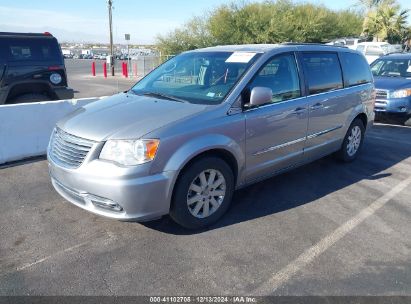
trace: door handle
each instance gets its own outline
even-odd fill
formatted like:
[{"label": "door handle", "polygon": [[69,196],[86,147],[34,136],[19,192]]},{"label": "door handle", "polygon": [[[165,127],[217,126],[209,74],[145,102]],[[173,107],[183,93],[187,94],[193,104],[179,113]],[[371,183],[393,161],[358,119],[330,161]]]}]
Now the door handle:
[{"label": "door handle", "polygon": [[292,114],[299,115],[306,111],[307,109],[303,107],[297,107],[292,113]]},{"label": "door handle", "polygon": [[315,104],[310,107],[311,110],[316,110],[324,107],[323,103],[319,102]]}]

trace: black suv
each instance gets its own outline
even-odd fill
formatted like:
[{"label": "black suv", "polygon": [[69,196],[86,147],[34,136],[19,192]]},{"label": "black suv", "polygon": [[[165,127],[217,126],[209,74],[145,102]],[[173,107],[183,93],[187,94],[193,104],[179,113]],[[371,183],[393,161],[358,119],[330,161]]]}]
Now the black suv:
[{"label": "black suv", "polygon": [[64,99],[74,98],[73,89],[67,87],[67,78],[64,60],[60,47],[56,38],[49,33],[38,34],[28,33],[12,33],[0,32],[0,104],[6,104],[41,101]]}]

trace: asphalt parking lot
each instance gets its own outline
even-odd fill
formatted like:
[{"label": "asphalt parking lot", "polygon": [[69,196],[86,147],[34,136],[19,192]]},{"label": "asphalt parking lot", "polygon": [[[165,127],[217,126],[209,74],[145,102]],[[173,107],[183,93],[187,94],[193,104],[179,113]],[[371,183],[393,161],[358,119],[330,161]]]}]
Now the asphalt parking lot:
[{"label": "asphalt parking lot", "polygon": [[122,74],[120,63],[116,64],[115,75],[113,78],[108,70],[108,78],[103,78],[103,69],[102,67],[104,60],[96,60],[96,76],[92,76],[91,71],[91,65],[93,60],[66,59],[65,62],[69,86],[74,89],[74,98],[81,98],[94,97],[109,96],[129,89],[136,83],[138,78],[134,77],[124,78]]},{"label": "asphalt parking lot", "polygon": [[0,217],[1,240],[0,245],[0,295],[239,295],[243,294],[304,295],[411,295],[411,127],[375,125],[369,133],[362,153],[358,160],[350,164],[342,164],[329,157],[236,192],[231,209],[221,221],[206,231],[190,232],[178,227],[167,217],[148,223],[123,223],[95,216],[67,203],[53,190],[49,180],[46,160],[0,168],[0,199],[2,210]]}]

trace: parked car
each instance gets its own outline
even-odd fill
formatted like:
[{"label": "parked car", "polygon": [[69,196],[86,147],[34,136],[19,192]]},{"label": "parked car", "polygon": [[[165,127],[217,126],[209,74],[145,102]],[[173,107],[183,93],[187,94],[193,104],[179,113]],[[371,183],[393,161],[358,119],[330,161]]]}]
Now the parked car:
[{"label": "parked car", "polygon": [[364,39],[366,38],[338,38],[340,39],[336,39],[326,44],[329,45],[340,46],[344,46],[355,50],[357,47],[359,43],[367,41]]},{"label": "parked car", "polygon": [[378,58],[384,55],[397,52],[395,48],[390,44],[386,42],[363,42],[358,44],[356,50],[364,54],[369,64],[370,64]]},{"label": "parked car", "polygon": [[393,53],[403,53],[404,51],[404,46],[401,44],[394,44],[392,45],[393,49]]},{"label": "parked car", "polygon": [[194,229],[210,225],[218,220],[228,209],[234,190],[334,153],[343,161],[350,162],[357,157],[362,146],[365,133],[373,122],[375,93],[370,67],[362,55],[350,49],[320,45],[284,45],[225,46],[202,49],[181,54],[162,64],[128,91],[86,106],[61,120],[53,131],[48,150],[49,169],[53,186],[68,201],[93,213],[121,220],[149,220],[169,213],[176,222],[185,227]]},{"label": "parked car", "polygon": [[0,32],[0,105],[5,104],[42,101],[73,98],[73,90],[67,86],[67,78],[64,59],[60,48],[57,39],[49,33],[40,34],[16,33]]},{"label": "parked car", "polygon": [[377,119],[382,119],[395,120],[404,123],[410,119],[411,115],[411,53],[404,53],[402,54],[394,54],[383,56],[378,59],[371,64],[371,69],[374,76],[377,95],[375,109],[377,115]]}]

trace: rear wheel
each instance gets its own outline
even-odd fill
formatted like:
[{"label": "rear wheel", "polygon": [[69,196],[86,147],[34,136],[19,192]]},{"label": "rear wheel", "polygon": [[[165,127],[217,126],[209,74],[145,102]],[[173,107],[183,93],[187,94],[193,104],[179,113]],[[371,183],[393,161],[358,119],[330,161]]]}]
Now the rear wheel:
[{"label": "rear wheel", "polygon": [[177,182],[174,194],[170,215],[173,220],[182,226],[189,229],[197,229],[209,226],[217,221],[228,210],[234,190],[234,177],[231,169],[226,162],[219,158],[213,157],[207,157],[198,160],[191,164],[188,168],[184,170]]},{"label": "rear wheel", "polygon": [[49,101],[51,100],[49,96],[44,94],[32,93],[30,94],[25,94],[18,96],[7,102],[8,104],[27,103],[38,102],[45,101]]},{"label": "rear wheel", "polygon": [[342,145],[340,150],[336,154],[339,159],[345,162],[350,162],[356,159],[362,147],[364,138],[365,128],[362,121],[359,119],[355,119],[349,128],[345,137]]}]

